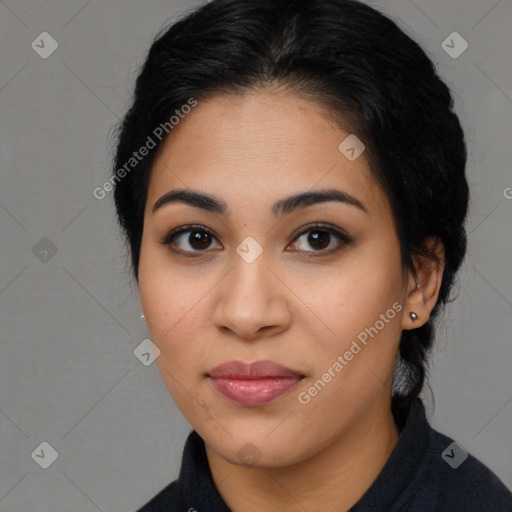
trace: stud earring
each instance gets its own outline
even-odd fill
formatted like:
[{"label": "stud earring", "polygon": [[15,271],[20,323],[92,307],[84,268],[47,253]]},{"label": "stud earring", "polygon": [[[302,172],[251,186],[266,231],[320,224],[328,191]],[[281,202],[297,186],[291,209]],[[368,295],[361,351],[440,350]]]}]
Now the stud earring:
[{"label": "stud earring", "polygon": [[418,319],[418,315],[414,312],[410,312],[410,316],[413,321],[417,320]]}]

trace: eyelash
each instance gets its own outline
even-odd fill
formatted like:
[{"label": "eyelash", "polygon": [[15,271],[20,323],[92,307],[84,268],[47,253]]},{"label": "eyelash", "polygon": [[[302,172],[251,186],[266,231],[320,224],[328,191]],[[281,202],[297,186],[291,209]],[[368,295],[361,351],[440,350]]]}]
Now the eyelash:
[{"label": "eyelash", "polygon": [[[327,233],[336,237],[340,241],[340,245],[333,249],[328,250],[308,251],[297,251],[304,253],[316,253],[319,255],[309,255],[306,257],[318,257],[330,255],[340,250],[344,247],[352,243],[354,240],[344,233],[327,225],[318,223],[300,232],[293,240],[294,241],[311,231],[315,230]],[[170,245],[178,235],[193,231],[205,232],[216,239],[215,234],[209,229],[201,225],[187,225],[174,229],[160,240],[161,245]],[[188,251],[169,249],[175,253],[187,257],[196,258],[202,256],[209,251]]]}]

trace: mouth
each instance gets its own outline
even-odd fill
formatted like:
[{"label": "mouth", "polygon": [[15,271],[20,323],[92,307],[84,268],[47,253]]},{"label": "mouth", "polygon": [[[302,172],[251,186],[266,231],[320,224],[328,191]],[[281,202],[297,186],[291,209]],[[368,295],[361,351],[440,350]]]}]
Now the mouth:
[{"label": "mouth", "polygon": [[240,361],[231,361],[220,365],[211,370],[207,375],[214,389],[234,404],[246,406],[257,406],[266,404],[289,392],[294,387],[306,376],[302,373],[270,361],[266,360],[247,363]]}]

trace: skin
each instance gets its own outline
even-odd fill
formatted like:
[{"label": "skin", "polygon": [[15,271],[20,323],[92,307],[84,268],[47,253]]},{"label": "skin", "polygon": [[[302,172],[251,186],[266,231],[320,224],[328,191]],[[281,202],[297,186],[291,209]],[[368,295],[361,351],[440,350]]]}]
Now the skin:
[{"label": "skin", "polygon": [[[436,244],[440,263],[415,256],[416,277],[402,266],[399,244],[388,198],[371,173],[365,154],[350,162],[337,147],[350,134],[329,120],[320,106],[283,90],[261,90],[238,96],[222,94],[202,101],[176,126],[160,149],[151,176],[145,213],[139,272],[140,300],[152,340],[162,351],[156,362],[166,387],[187,421],[204,438],[210,471],[222,497],[232,512],[348,510],[372,484],[400,439],[390,408],[393,370],[402,329],[416,328],[426,322],[436,302],[442,277],[442,245]],[[217,365],[235,359],[250,362],[266,358],[301,372],[306,377],[288,393],[263,406],[241,406],[230,402],[214,389],[206,374]],[[364,329],[374,325],[397,301],[403,307],[308,404],[299,403],[298,393],[307,391],[350,347]],[[276,220],[270,210],[274,202],[290,195],[322,188],[335,188],[356,197],[366,208],[365,212],[352,205],[331,201],[310,206]],[[177,188],[197,189],[225,200],[230,212],[228,218],[181,203],[167,204],[152,214],[153,205],[164,193]],[[209,228],[215,235],[202,246],[190,240],[190,232],[179,235],[171,246],[201,256],[193,259],[173,252],[159,241],[174,228],[193,223]],[[308,241],[309,228],[319,221],[346,232],[354,241],[345,245],[333,235],[323,245]],[[264,250],[256,260],[248,264],[235,250],[250,235]],[[244,462],[236,453],[250,442],[254,460]],[[414,310],[420,318],[413,322],[408,314]],[[330,255],[324,254],[333,247],[341,248]]]}]

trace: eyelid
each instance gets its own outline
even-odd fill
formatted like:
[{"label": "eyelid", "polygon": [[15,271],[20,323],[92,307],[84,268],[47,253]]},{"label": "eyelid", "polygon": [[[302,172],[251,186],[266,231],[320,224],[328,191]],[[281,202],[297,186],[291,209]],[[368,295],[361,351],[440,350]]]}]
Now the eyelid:
[{"label": "eyelid", "polygon": [[[334,249],[329,250],[309,251],[292,251],[306,254],[310,257],[317,257],[330,255],[336,252],[345,246],[350,245],[354,240],[343,229],[334,226],[328,223],[317,222],[312,224],[304,226],[300,228],[292,234],[292,239],[290,243],[294,242],[299,238],[310,231],[317,229],[328,233],[335,236],[339,240],[340,245]],[[173,240],[178,236],[187,232],[196,230],[206,232],[218,241],[218,238],[212,230],[203,225],[191,224],[178,227],[168,233],[159,240],[162,245],[170,245]],[[170,249],[175,253],[189,257],[199,257],[208,254],[211,250],[197,251],[187,251]]]},{"label": "eyelid", "polygon": [[193,230],[204,231],[216,238],[217,238],[213,231],[206,227],[202,225],[183,225],[171,231],[159,240],[161,244],[166,245],[170,244],[173,239],[184,232],[193,231]]},{"label": "eyelid", "polygon": [[314,251],[295,251],[303,254],[307,257],[315,258],[324,256],[326,257],[338,252],[345,247],[353,243],[354,239],[341,228],[332,225],[328,223],[318,222],[301,227],[292,236],[292,243],[307,233],[316,229],[320,231],[324,231],[335,237],[339,240],[338,246],[333,249]]}]

